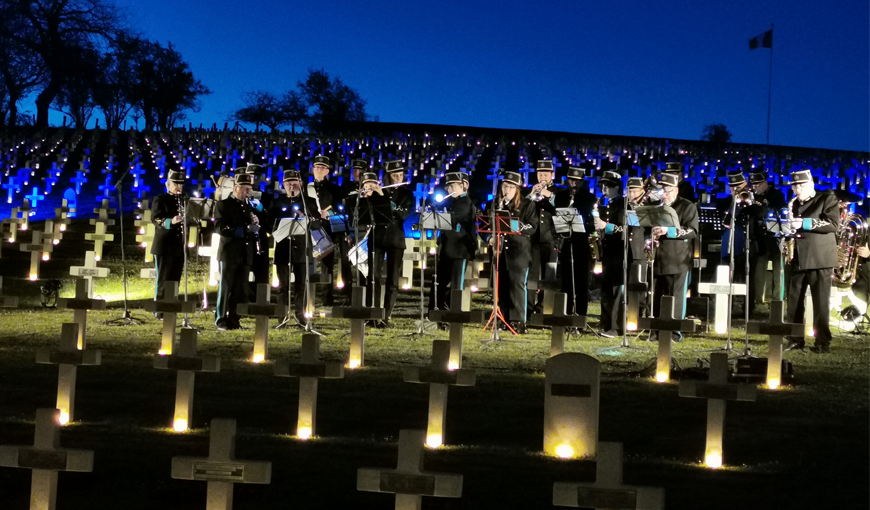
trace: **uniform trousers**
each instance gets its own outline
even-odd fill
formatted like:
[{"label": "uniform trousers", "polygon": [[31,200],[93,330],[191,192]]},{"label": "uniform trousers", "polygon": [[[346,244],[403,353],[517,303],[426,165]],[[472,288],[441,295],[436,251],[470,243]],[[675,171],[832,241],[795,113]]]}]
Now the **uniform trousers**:
[{"label": "uniform trousers", "polygon": [[240,303],[248,303],[248,280],[250,269],[250,265],[233,261],[220,261],[220,278],[216,310],[216,322],[224,320],[227,326],[238,326],[240,318],[235,307]]},{"label": "uniform trousers", "polygon": [[[541,280],[546,278],[547,274],[547,264],[557,262],[559,253],[556,249],[555,244],[548,243],[546,244],[537,244],[532,246],[531,255],[531,260],[529,276],[530,280]],[[528,310],[539,313],[543,313],[543,302],[544,292],[540,290],[528,293]]]},{"label": "uniform trousers", "polygon": [[[674,302],[673,317],[680,319],[685,318],[686,300],[686,295],[688,290],[689,274],[688,271],[676,274],[659,275],[655,277],[653,317],[663,317],[661,307],[661,298],[666,295],[673,296]],[[665,317],[670,311],[664,311]]]},{"label": "uniform trousers", "polygon": [[437,284],[437,290],[435,284],[435,277],[430,287],[429,310],[433,310],[437,302],[437,308],[443,310],[451,308],[450,297],[451,291],[455,289],[464,290],[464,279],[467,259],[459,259],[439,258],[436,268]]},{"label": "uniform trousers", "polygon": [[562,283],[562,292],[567,293],[567,313],[586,316],[588,307],[589,277],[591,269],[591,254],[588,236],[583,234],[574,234],[564,242],[558,257]]},{"label": "uniform trousers", "polygon": [[155,300],[160,299],[164,294],[165,287],[167,282],[179,282],[179,289],[182,287],[180,281],[182,277],[184,264],[184,260],[183,256],[160,255],[153,255],[157,272],[157,277],[155,283]]},{"label": "uniform trousers", "polygon": [[[751,312],[757,304],[763,303],[763,298],[766,294],[770,300],[782,300],[784,296],[784,286],[783,263],[779,245],[776,238],[766,237],[761,241],[765,243],[766,254],[750,254],[750,281],[748,302],[752,305]],[[772,292],[766,292],[766,278],[768,262],[772,263],[773,269]]]},{"label": "uniform trousers", "polygon": [[[362,279],[367,289],[366,296],[367,306],[372,306],[372,302],[376,303],[376,307],[383,303],[386,320],[390,318],[398,296],[399,288],[399,281],[402,270],[404,249],[390,248],[379,248],[376,245],[373,258],[370,254],[369,269],[370,278]],[[369,282],[374,282],[374,289],[369,288]],[[380,296],[383,288],[384,295]]]},{"label": "uniform trousers", "polygon": [[499,258],[498,265],[498,292],[499,306],[506,320],[510,322],[526,322],[527,290],[527,283],[531,259],[531,255],[528,249],[524,250],[520,248],[506,248]]},{"label": "uniform trousers", "polygon": [[[798,270],[792,265],[790,272],[788,287],[787,317],[789,322],[802,324],[805,310],[804,297],[809,286],[813,307],[813,327],[815,334],[815,346],[829,346],[832,337],[829,324],[831,311],[830,302],[833,268]],[[794,339],[800,343],[803,339]]]},{"label": "uniform trousers", "polygon": [[622,285],[623,279],[623,269],[621,260],[603,262],[602,269],[601,304],[600,329],[604,331],[616,330],[620,335],[622,332],[622,319],[623,315],[622,298],[623,289]]},{"label": "uniform trousers", "polygon": [[[300,322],[304,322],[305,290],[305,280],[306,264],[303,262],[291,263],[294,277],[294,281],[292,287],[293,308],[295,316]],[[289,301],[288,296],[290,285],[290,267],[286,264],[280,264],[276,266],[279,281],[278,300],[278,305],[287,305]]]}]

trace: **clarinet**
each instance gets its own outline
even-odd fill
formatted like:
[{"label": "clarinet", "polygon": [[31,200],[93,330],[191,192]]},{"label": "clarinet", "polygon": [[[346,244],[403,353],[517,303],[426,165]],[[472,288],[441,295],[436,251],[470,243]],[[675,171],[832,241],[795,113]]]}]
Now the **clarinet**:
[{"label": "clarinet", "polygon": [[[245,203],[249,210],[249,214],[251,218],[251,223],[254,223],[254,220],[256,217],[254,213],[254,207],[250,204],[250,199],[246,198]],[[262,253],[261,249],[260,242],[259,232],[252,234],[255,236],[256,250],[256,255],[261,255]]]}]

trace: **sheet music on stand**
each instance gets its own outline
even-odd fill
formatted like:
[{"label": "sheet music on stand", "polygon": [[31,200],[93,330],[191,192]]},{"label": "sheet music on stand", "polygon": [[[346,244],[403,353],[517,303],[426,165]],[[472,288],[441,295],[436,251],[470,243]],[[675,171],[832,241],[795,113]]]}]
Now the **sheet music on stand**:
[{"label": "sheet music on stand", "polygon": [[635,209],[638,219],[639,226],[646,227],[672,227],[679,228],[680,225],[678,216],[672,207],[666,206],[642,206]]},{"label": "sheet music on stand", "polygon": [[496,225],[491,225],[491,213],[486,213],[477,215],[478,233],[485,234],[514,235],[522,234],[524,226],[519,220],[519,217],[511,215],[509,211],[503,210],[495,210],[496,220]]},{"label": "sheet music on stand", "polygon": [[576,208],[556,208],[556,214],[552,218],[555,229],[556,232],[561,234],[566,233],[584,233],[586,232],[582,216]]},{"label": "sheet music on stand", "polygon": [[349,218],[347,214],[334,214],[329,217],[329,221],[332,233],[345,232],[351,229],[348,228],[349,225]]},{"label": "sheet music on stand", "polygon": [[214,199],[204,198],[189,198],[185,206],[185,214],[188,219],[195,221],[208,221],[213,215],[213,211],[215,203]]},{"label": "sheet music on stand", "polygon": [[419,222],[421,230],[453,230],[452,218],[450,213],[434,212],[422,212],[420,215],[420,222]]},{"label": "sheet music on stand", "polygon": [[787,220],[780,219],[776,217],[768,217],[765,221],[765,225],[767,232],[774,235],[774,237],[783,238],[794,237],[796,233]]},{"label": "sheet music on stand", "polygon": [[275,239],[276,244],[284,240],[289,236],[298,236],[305,235],[307,231],[309,221],[307,217],[302,217],[298,218],[283,218],[272,234]]},{"label": "sheet music on stand", "polygon": [[348,258],[352,265],[366,278],[368,278],[369,259],[368,240],[369,236],[367,233],[363,239],[348,251]]}]

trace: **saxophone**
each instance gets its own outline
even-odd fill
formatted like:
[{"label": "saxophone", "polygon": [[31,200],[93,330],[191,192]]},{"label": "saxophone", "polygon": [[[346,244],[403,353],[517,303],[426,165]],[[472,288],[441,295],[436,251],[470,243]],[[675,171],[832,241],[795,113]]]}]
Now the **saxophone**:
[{"label": "saxophone", "polygon": [[[786,264],[789,263],[793,260],[795,251],[795,242],[796,232],[783,241],[782,249]],[[797,200],[797,196],[794,196],[788,203],[786,212],[787,216],[787,221],[790,227],[792,221],[794,220],[793,207],[793,203]]]}]

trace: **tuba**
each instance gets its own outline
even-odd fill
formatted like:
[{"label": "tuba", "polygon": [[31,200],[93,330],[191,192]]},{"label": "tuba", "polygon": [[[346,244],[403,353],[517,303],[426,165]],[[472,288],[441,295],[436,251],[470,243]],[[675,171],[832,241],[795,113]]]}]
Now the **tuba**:
[{"label": "tuba", "polygon": [[858,248],[867,244],[870,233],[870,227],[865,219],[856,213],[845,217],[836,236],[837,242],[837,265],[833,271],[833,279],[835,283],[850,286],[857,280],[857,268],[859,260],[857,253]]}]

